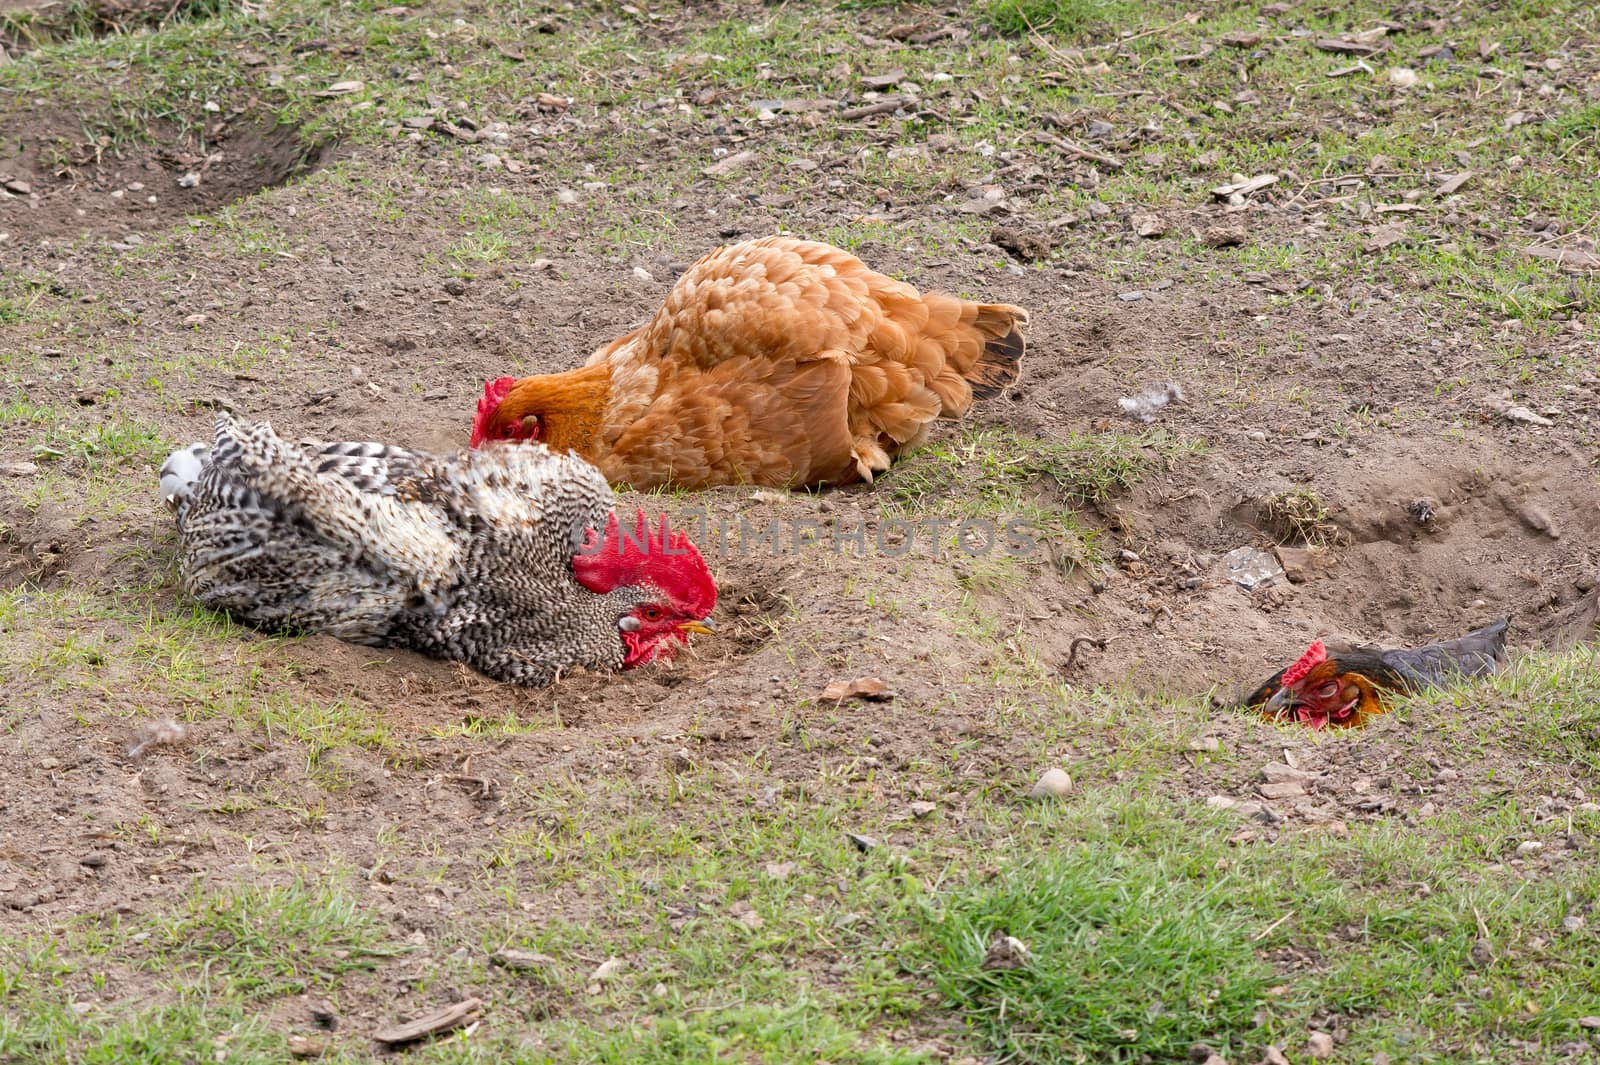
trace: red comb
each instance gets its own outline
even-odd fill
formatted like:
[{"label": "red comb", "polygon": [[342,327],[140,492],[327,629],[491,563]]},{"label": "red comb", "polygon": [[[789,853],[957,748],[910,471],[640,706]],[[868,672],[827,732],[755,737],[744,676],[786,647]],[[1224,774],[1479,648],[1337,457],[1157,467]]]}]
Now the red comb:
[{"label": "red comb", "polygon": [[485,392],[478,402],[476,416],[473,424],[470,443],[471,447],[477,448],[488,439],[487,428],[490,419],[517,382],[515,378],[506,376],[485,383]]},{"label": "red comb", "polygon": [[623,529],[615,512],[610,515],[604,534],[591,529],[583,547],[572,559],[574,574],[580,585],[601,595],[623,586],[650,586],[668,595],[684,614],[697,618],[709,616],[716,603],[716,586],[699,551],[684,532],[671,530],[665,514],[657,527],[652,527],[641,508],[631,531]]},{"label": "red comb", "polygon": [[1313,642],[1302,656],[1285,671],[1281,679],[1282,685],[1289,686],[1301,680],[1313,669],[1327,659],[1326,649],[1322,641],[1318,640]]}]

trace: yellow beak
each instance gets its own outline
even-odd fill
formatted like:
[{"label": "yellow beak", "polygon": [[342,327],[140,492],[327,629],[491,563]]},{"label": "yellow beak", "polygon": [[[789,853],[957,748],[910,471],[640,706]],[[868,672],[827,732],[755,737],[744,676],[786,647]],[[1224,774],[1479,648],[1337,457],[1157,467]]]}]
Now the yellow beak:
[{"label": "yellow beak", "polygon": [[716,630],[712,620],[708,617],[704,619],[685,622],[680,625],[681,630],[691,633],[714,635]]}]

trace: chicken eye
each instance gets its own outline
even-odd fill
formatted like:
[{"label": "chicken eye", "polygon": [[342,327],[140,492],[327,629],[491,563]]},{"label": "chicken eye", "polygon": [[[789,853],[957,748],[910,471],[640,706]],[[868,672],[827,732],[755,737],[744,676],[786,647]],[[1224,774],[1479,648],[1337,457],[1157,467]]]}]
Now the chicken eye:
[{"label": "chicken eye", "polygon": [[1330,698],[1336,694],[1339,686],[1337,681],[1331,681],[1318,688],[1316,693],[1319,698]]},{"label": "chicken eye", "polygon": [[658,621],[663,614],[660,609],[653,606],[647,606],[642,609],[642,614],[646,621]]}]

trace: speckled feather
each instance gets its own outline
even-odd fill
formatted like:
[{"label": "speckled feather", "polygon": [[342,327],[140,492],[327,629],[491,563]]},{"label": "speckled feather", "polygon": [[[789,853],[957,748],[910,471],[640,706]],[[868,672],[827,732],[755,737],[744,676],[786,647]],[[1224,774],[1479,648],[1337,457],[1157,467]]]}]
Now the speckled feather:
[{"label": "speckled feather", "polygon": [[624,657],[616,620],[646,598],[638,588],[598,595],[577,584],[570,564],[588,529],[604,528],[615,499],[600,471],[574,456],[555,456],[541,446],[499,445],[442,457],[374,443],[290,443],[277,436],[267,423],[241,423],[225,412],[217,418],[215,445],[179,451],[162,470],[162,489],[176,511],[180,533],[182,586],[200,602],[262,627],[322,632],[356,642],[404,647],[469,664],[494,678],[525,684],[546,683],[563,667],[616,668]]}]

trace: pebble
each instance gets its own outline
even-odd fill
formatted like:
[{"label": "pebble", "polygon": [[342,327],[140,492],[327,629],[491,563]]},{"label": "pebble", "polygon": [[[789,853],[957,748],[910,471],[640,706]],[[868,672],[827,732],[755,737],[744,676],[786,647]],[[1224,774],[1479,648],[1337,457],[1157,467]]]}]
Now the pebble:
[{"label": "pebble", "polygon": [[1289,1065],[1288,1059],[1281,1049],[1275,1045],[1270,1044],[1265,1048],[1262,1065]]},{"label": "pebble", "polygon": [[653,275],[647,270],[642,267],[635,266],[632,271],[634,279],[643,283],[652,283],[654,280]]},{"label": "pebble", "polygon": [[1034,798],[1061,797],[1066,796],[1072,789],[1072,781],[1070,775],[1064,770],[1058,767],[1052,767],[1044,772],[1030,791],[1030,797]]},{"label": "pebble", "polygon": [[201,180],[200,175],[196,172],[187,172],[178,178],[176,183],[178,187],[187,189],[197,187]]},{"label": "pebble", "polygon": [[1334,1049],[1334,1042],[1332,1036],[1324,1032],[1316,1031],[1311,1033],[1307,1041],[1306,1050],[1308,1056],[1315,1059],[1326,1059],[1332,1056]]},{"label": "pebble", "polygon": [[1531,840],[1525,841],[1518,845],[1515,852],[1518,857],[1527,857],[1535,855],[1539,853],[1543,850],[1543,843],[1538,841]]},{"label": "pebble", "polygon": [[553,957],[540,953],[505,948],[490,954],[490,961],[495,964],[516,971],[530,971],[554,969],[557,963]]},{"label": "pebble", "polygon": [[443,283],[443,288],[446,293],[453,296],[461,296],[466,293],[467,287],[465,281],[459,278],[449,278]]},{"label": "pebble", "polygon": [[580,200],[578,193],[570,189],[559,189],[556,194],[556,200],[558,204],[570,206],[578,204]]},{"label": "pebble", "polygon": [[1583,916],[1574,914],[1566,917],[1562,923],[1562,928],[1564,932],[1571,934],[1582,931],[1586,925],[1586,921]]}]

